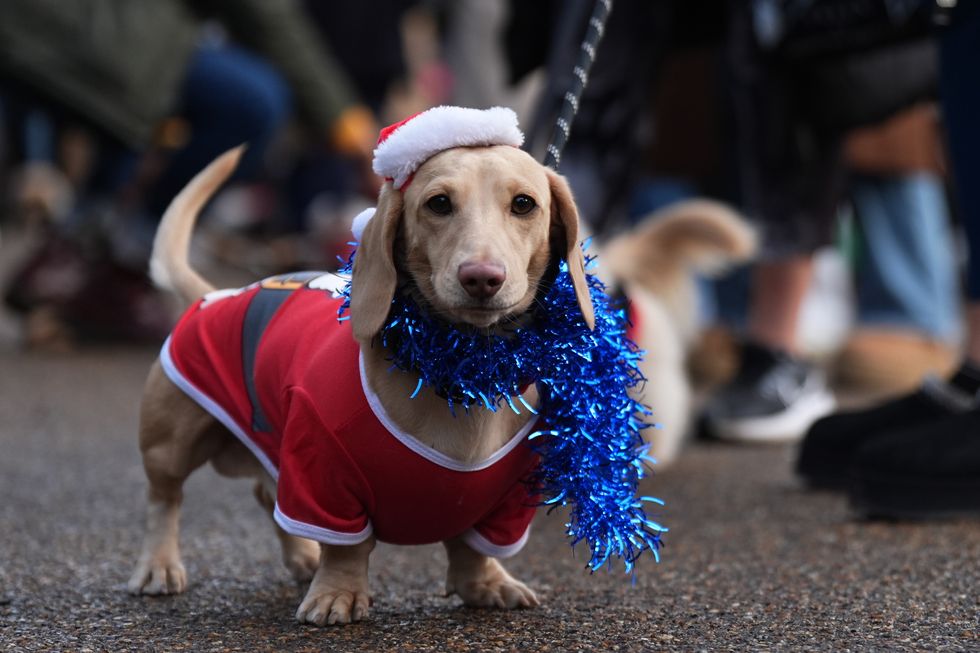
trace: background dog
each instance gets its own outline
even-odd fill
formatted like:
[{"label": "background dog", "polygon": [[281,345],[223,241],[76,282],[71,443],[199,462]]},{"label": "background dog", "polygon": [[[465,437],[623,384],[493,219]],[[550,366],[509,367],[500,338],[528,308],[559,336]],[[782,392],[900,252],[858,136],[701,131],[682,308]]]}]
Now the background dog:
[{"label": "background dog", "polygon": [[658,426],[641,431],[651,445],[651,454],[661,466],[667,466],[676,459],[691,421],[692,392],[685,366],[687,352],[698,337],[696,276],[712,276],[734,264],[747,261],[755,255],[757,244],[756,234],[743,218],[723,204],[705,200],[693,200],[675,203],[647,216],[631,229],[616,237],[599,250],[599,274],[613,292],[621,290],[630,301],[636,322],[636,342],[646,353],[640,367],[648,382],[640,389],[641,401],[653,410],[649,420]]}]

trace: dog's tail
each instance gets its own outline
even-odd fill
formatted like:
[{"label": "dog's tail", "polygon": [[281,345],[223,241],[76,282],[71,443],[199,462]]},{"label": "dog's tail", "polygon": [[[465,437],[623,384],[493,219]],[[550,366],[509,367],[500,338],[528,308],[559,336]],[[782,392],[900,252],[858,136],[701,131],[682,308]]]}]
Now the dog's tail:
[{"label": "dog's tail", "polygon": [[189,305],[215,288],[191,268],[189,261],[189,244],[197,217],[202,208],[213,195],[219,186],[227,180],[236,168],[246,146],[239,146],[222,154],[191,180],[174,199],[165,211],[155,236],[150,263],[150,276],[158,287],[175,293]]},{"label": "dog's tail", "polygon": [[726,205],[708,200],[687,200],[670,205],[649,215],[628,232],[614,239],[603,254],[604,262],[612,266],[617,277],[632,279],[654,289],[672,276],[694,272],[711,275],[733,264],[750,260],[757,252],[757,236],[755,230],[737,213]]}]

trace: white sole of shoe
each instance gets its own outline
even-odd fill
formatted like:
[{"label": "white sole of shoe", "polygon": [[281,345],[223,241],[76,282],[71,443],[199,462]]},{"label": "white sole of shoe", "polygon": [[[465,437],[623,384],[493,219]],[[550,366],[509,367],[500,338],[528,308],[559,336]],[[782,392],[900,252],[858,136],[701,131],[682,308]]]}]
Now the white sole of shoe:
[{"label": "white sole of shoe", "polygon": [[725,420],[713,420],[709,422],[709,428],[716,437],[723,440],[756,443],[787,443],[799,441],[815,421],[833,411],[836,406],[836,400],[831,393],[825,391],[802,400],[791,406],[782,413],[763,417]]}]

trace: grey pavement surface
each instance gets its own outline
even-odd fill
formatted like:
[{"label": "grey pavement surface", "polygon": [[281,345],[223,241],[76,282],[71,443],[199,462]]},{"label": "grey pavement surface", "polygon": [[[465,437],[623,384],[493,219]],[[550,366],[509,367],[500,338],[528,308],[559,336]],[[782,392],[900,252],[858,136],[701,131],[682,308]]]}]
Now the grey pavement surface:
[{"label": "grey pavement surface", "polygon": [[589,575],[567,547],[560,517],[539,515],[529,546],[508,567],[538,591],[544,605],[528,612],[473,611],[440,594],[445,559],[440,546],[378,548],[372,558],[371,579],[375,602],[370,620],[353,626],[320,629],[296,624],[292,616],[305,588],[293,584],[281,564],[269,520],[254,502],[248,483],[220,478],[208,468],[197,473],[187,485],[182,545],[191,585],[184,596],[134,599],[123,590],[140,542],[144,483],[134,435],[140,386],[154,353],[148,350],[107,349],[62,356],[0,354],[0,638],[0,651],[219,651],[306,650],[310,651],[835,650],[980,650],[980,523],[969,521],[917,524],[864,523],[855,519],[840,495],[802,491],[792,477],[790,447],[745,448],[700,444],[688,448],[679,464],[650,480],[644,490],[668,500],[663,519],[671,528],[661,564],[644,561],[633,585],[621,573]]}]

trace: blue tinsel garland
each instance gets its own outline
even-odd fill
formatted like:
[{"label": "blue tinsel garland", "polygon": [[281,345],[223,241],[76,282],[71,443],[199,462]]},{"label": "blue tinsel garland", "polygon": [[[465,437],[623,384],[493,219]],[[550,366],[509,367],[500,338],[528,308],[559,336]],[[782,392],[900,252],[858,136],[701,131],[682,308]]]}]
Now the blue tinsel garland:
[{"label": "blue tinsel garland", "polygon": [[[394,367],[418,376],[413,398],[426,385],[447,399],[450,411],[480,404],[493,411],[505,406],[519,414],[518,402],[530,412],[536,412],[521,399],[520,387],[531,381],[537,382],[546,429],[530,434],[529,441],[542,456],[532,481],[544,497],[543,506],[571,506],[566,532],[573,546],[584,539],[592,550],[588,566],[595,572],[612,557],[622,558],[629,574],[637,558],[648,549],[658,561],[662,533],[668,530],[646,516],[644,503],[664,504],[657,498],[636,496],[638,482],[644,475],[644,461],[651,462],[639,430],[648,426],[639,418],[650,411],[629,396],[628,390],[645,381],[637,365],[643,353],[626,337],[627,319],[624,308],[617,307],[595,275],[587,275],[595,311],[595,330],[589,330],[581,317],[567,267],[563,263],[548,292],[537,301],[529,323],[500,335],[455,327],[430,316],[405,293],[396,293],[389,316],[380,334],[380,343],[388,349]],[[343,320],[350,303],[350,282],[338,317]],[[341,271],[351,273],[354,253]]]}]

